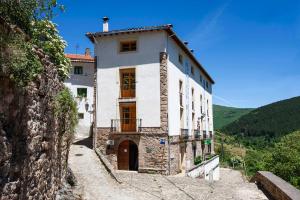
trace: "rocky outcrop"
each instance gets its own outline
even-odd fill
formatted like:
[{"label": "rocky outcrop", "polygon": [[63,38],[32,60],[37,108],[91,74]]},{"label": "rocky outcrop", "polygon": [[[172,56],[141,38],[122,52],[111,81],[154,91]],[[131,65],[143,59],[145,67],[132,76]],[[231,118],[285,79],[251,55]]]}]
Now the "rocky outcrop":
[{"label": "rocky outcrop", "polygon": [[65,177],[67,165],[68,153],[72,138],[72,133],[69,132],[69,120],[67,112],[64,120],[58,120],[55,116],[54,102],[56,95],[63,89],[63,83],[59,80],[57,71],[54,65],[50,61],[48,56],[43,54],[41,50],[35,49],[34,51],[41,61],[43,65],[43,72],[37,76],[35,80],[31,82],[24,88],[20,88],[11,80],[7,74],[0,74],[0,199],[4,200],[23,199],[54,199]]}]

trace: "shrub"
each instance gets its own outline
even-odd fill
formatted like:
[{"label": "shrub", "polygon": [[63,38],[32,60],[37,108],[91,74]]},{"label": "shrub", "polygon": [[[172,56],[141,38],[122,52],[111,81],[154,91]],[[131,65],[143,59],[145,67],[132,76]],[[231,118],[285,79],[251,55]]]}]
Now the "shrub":
[{"label": "shrub", "polygon": [[67,132],[73,133],[75,129],[75,127],[78,121],[77,105],[69,89],[67,88],[65,88],[56,96],[54,104],[55,114],[56,118],[61,122],[63,122],[67,121],[68,123],[69,124],[64,124],[64,128],[63,133],[67,130],[69,131]]},{"label": "shrub", "polygon": [[198,165],[198,164],[202,163],[202,159],[201,156],[197,156],[194,160],[194,165]]}]

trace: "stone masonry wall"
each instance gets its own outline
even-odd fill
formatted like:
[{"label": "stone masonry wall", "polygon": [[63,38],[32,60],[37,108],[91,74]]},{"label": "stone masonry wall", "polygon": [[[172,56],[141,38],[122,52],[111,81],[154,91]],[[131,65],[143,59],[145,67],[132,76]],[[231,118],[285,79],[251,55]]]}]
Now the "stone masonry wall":
[{"label": "stone masonry wall", "polygon": [[[58,78],[58,74],[55,67],[49,60],[48,56],[43,54],[42,50],[36,49],[34,51],[40,59],[44,68],[42,73],[38,75],[36,79],[25,88],[18,88],[10,79],[6,74],[0,74],[0,200],[29,199],[54,199],[57,191],[65,175],[67,164],[68,152],[71,142],[72,135],[66,131],[68,128],[68,118],[63,121],[57,121],[54,116],[54,106],[53,102],[54,98],[63,87],[62,83]],[[60,128],[65,127],[64,131]]]}]

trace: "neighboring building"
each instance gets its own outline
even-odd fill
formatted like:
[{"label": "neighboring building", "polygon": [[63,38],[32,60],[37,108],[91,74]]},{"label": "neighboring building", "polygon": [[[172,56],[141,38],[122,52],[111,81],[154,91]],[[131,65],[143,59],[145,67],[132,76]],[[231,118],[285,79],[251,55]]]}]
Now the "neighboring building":
[{"label": "neighboring building", "polygon": [[187,171],[194,166],[194,159],[198,156],[202,156],[213,153],[213,139],[212,92],[213,80],[210,76],[196,59],[192,52],[188,49],[187,44],[182,42],[172,29],[172,25],[145,27],[108,31],[108,18],[104,18],[103,32],[87,33],[87,37],[94,43],[94,49],[97,66],[96,115],[94,146],[105,156],[115,169],[126,170],[136,170],[140,172],[152,172],[166,174],[174,174]]},{"label": "neighboring building", "polygon": [[70,89],[74,96],[76,100],[78,108],[78,117],[79,121],[76,130],[76,134],[79,136],[88,136],[92,132],[93,114],[94,90],[94,71],[95,65],[94,58],[90,54],[90,50],[91,49],[87,48],[84,55],[78,54],[66,54],[66,57],[70,59],[72,64],[72,68],[70,74],[70,78],[65,81],[65,85]]}]

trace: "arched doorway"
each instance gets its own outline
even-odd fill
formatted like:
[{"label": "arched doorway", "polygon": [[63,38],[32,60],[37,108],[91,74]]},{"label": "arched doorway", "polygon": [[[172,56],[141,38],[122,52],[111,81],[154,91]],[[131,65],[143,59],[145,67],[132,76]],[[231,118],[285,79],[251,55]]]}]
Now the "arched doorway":
[{"label": "arched doorway", "polygon": [[117,156],[118,164],[118,169],[120,170],[124,170],[137,171],[138,169],[138,147],[133,141],[129,140],[126,140],[121,143],[120,144],[118,148],[118,158]]}]

